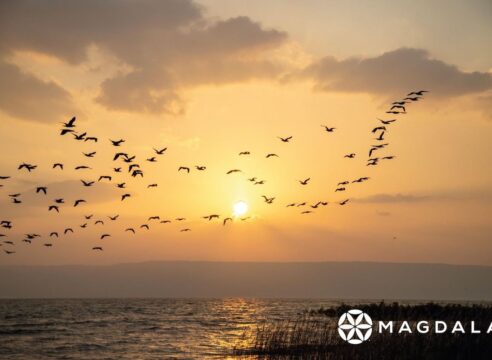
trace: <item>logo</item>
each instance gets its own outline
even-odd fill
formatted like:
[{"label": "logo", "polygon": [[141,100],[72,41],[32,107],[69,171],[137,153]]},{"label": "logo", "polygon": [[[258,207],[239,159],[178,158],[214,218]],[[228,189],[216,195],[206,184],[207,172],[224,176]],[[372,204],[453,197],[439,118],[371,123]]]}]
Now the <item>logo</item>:
[{"label": "logo", "polygon": [[372,333],[372,327],[373,323],[371,318],[365,313],[360,310],[356,309],[351,309],[346,313],[342,314],[338,322],[338,332],[341,338],[351,344],[355,345],[360,344],[369,339]]}]

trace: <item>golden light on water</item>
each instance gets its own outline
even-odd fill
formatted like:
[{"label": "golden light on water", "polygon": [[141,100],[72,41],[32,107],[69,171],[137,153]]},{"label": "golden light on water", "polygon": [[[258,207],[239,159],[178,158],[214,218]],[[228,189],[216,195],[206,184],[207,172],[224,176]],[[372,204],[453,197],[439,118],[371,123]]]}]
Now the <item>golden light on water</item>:
[{"label": "golden light on water", "polygon": [[237,201],[233,206],[233,213],[235,217],[239,217],[244,215],[247,213],[248,209],[249,208],[247,203],[243,201]]}]

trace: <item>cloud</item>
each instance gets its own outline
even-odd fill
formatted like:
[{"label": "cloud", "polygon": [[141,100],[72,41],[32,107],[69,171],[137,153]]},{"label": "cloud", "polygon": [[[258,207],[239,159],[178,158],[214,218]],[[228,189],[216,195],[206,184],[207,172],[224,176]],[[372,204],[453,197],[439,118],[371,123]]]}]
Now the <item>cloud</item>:
[{"label": "cloud", "polygon": [[23,72],[16,66],[0,60],[0,110],[13,117],[40,122],[54,122],[68,117],[75,109],[71,95],[63,88],[53,82],[45,82],[30,74]]},{"label": "cloud", "polygon": [[399,193],[395,194],[388,194],[382,193],[368,196],[363,198],[353,199],[354,202],[365,203],[387,204],[398,203],[420,203],[430,201],[452,201],[460,202],[469,201],[490,203],[492,199],[492,188],[477,188],[475,189],[464,189],[446,190],[429,194],[403,194]]},{"label": "cloud", "polygon": [[312,78],[315,82],[316,89],[324,91],[355,92],[362,92],[380,95],[388,95],[401,96],[414,89],[430,89],[435,96],[457,96],[483,92],[492,88],[492,74],[482,72],[464,72],[455,66],[436,59],[431,58],[430,54],[425,50],[412,48],[401,48],[372,58],[350,58],[343,60],[338,60],[333,57],[327,56],[312,64],[302,72],[302,76]]},{"label": "cloud", "polygon": [[109,54],[130,69],[104,81],[96,101],[110,109],[157,113],[181,113],[185,107],[181,94],[185,88],[207,84],[224,84],[256,78],[271,77],[282,71],[282,66],[267,56],[269,51],[282,45],[287,37],[285,33],[273,29],[267,30],[247,17],[238,17],[214,22],[205,17],[202,7],[190,0],[169,0],[165,1],[151,0],[135,1],[127,0],[87,1],[73,2],[52,0],[41,2],[33,0],[7,0],[0,3],[0,56],[6,57],[20,50],[34,51],[52,56],[74,65],[88,61],[88,49],[92,46]]},{"label": "cloud", "polygon": [[367,197],[358,199],[354,199],[354,201],[362,203],[413,203],[427,201],[432,199],[432,196],[423,195],[401,194],[376,194]]}]

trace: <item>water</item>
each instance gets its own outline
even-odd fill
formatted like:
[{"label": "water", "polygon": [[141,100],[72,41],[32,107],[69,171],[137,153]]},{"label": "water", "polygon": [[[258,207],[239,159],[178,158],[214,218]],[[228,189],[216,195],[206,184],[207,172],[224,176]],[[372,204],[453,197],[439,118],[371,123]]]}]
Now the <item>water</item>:
[{"label": "water", "polygon": [[340,302],[325,300],[278,300],[256,299],[58,299],[54,300],[0,300],[0,359],[198,359],[221,359],[232,358],[231,352],[235,345],[248,340],[244,335],[261,323],[293,319],[306,310],[332,306]]}]

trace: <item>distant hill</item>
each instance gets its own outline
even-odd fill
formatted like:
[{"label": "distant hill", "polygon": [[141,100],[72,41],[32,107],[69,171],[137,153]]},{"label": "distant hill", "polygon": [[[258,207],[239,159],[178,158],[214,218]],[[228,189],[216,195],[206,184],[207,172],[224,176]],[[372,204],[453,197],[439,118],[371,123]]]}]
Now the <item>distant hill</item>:
[{"label": "distant hill", "polygon": [[0,266],[0,298],[81,298],[104,297],[252,297],[275,298],[389,299],[468,300],[492,301],[492,267],[428,264],[341,262],[269,263],[249,262],[154,262],[100,266]]}]

